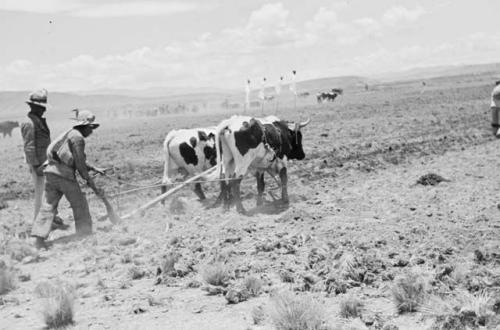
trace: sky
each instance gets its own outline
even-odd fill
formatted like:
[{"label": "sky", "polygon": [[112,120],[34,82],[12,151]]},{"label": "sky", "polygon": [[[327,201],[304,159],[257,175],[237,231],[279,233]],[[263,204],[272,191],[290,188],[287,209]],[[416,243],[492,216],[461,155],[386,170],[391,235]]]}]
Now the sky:
[{"label": "sky", "polygon": [[243,89],[246,79],[250,79],[255,88],[265,76],[270,86],[283,75],[288,82],[292,70],[297,70],[297,80],[346,75],[368,76],[418,67],[499,62],[500,52],[500,31],[498,18],[500,0],[306,0],[287,0],[277,1],[253,0],[0,0],[0,90],[32,90],[43,87],[53,91],[89,91],[103,89],[145,89],[155,87],[207,87]]}]

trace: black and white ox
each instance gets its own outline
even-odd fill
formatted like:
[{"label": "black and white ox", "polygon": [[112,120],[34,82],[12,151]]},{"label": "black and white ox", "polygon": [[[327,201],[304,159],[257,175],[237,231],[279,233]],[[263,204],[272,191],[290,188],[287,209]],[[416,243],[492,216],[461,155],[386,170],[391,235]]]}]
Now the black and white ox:
[{"label": "black and white ox", "polygon": [[305,156],[302,145],[302,134],[301,129],[309,123],[309,119],[302,123],[296,123],[284,121],[274,116],[270,116],[263,118],[254,118],[246,116],[235,116],[220,123],[217,127],[215,136],[217,153],[217,171],[226,181],[221,186],[225,207],[229,208],[231,201],[235,202],[238,213],[246,213],[240,198],[240,184],[243,177],[249,172],[254,174],[257,180],[257,205],[261,205],[263,201],[263,194],[265,186],[264,173],[267,172],[273,175],[279,174],[282,188],[282,202],[288,203],[287,180],[287,160],[291,159],[302,160]]},{"label": "black and white ox", "polygon": [[[164,173],[162,181],[162,193],[166,192],[167,185],[172,184],[171,178],[181,171],[184,175],[184,178],[200,173],[216,165],[215,131],[215,127],[211,128],[201,128],[173,130],[168,133],[163,144],[164,157],[165,161],[164,168]],[[196,183],[194,193],[203,201],[205,197],[200,183]]]},{"label": "black and white ox", "polygon": [[7,134],[10,138],[12,135],[12,130],[17,127],[19,127],[19,123],[16,121],[2,121],[4,122],[0,122],[0,133],[2,133],[4,138],[5,138]]},{"label": "black and white ox", "polygon": [[316,94],[318,104],[325,102],[333,102],[338,96],[343,94],[343,90],[338,88],[334,88],[330,90],[332,91],[326,92],[320,92]]}]

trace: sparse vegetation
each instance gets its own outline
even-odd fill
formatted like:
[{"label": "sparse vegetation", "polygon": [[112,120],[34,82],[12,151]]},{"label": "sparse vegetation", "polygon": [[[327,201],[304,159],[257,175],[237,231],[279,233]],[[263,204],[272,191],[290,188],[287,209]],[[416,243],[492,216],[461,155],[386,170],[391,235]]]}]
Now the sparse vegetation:
[{"label": "sparse vegetation", "polygon": [[393,300],[399,313],[415,312],[422,303],[426,297],[426,283],[424,277],[415,270],[396,278],[391,289]]},{"label": "sparse vegetation", "polygon": [[73,287],[66,283],[59,281],[50,282],[46,281],[38,284],[35,289],[35,293],[41,300],[41,311],[47,328],[52,329],[61,328],[73,324],[74,314],[74,310],[75,292]]},{"label": "sparse vegetation", "polygon": [[361,300],[351,295],[342,299],[340,303],[340,308],[339,315],[344,318],[357,318],[361,316],[361,313],[363,309],[364,305]]},{"label": "sparse vegetation", "polygon": [[425,314],[436,318],[433,329],[444,329],[448,330],[455,329],[473,329],[481,327],[494,328],[494,326],[500,325],[500,319],[495,318],[493,294],[484,291],[473,294],[465,290],[458,290],[446,297],[432,296],[421,306],[421,311]]},{"label": "sparse vegetation", "polygon": [[258,278],[254,276],[250,276],[246,278],[245,279],[243,285],[249,293],[250,295],[254,297],[258,296],[261,292],[262,286],[262,281]]},{"label": "sparse vegetation", "polygon": [[269,314],[277,330],[316,330],[323,329],[325,324],[325,313],[322,305],[310,296],[297,296],[290,292],[282,292],[274,295],[271,299]]},{"label": "sparse vegetation", "polygon": [[228,282],[230,278],[230,273],[227,266],[224,263],[217,262],[206,266],[202,272],[202,276],[205,282],[208,284],[216,286],[227,286]]},{"label": "sparse vegetation", "polygon": [[252,308],[251,315],[253,322],[255,325],[259,325],[261,323],[265,320],[267,316],[264,309],[261,305]]},{"label": "sparse vegetation", "polygon": [[0,295],[6,294],[15,288],[15,276],[11,270],[4,265],[0,265]]}]

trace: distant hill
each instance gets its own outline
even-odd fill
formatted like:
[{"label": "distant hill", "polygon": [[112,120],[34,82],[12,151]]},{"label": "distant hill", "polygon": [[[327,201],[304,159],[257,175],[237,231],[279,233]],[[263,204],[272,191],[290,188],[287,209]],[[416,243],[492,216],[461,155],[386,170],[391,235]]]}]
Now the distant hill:
[{"label": "distant hill", "polygon": [[500,63],[489,63],[487,64],[455,65],[414,68],[403,71],[385,73],[373,76],[373,78],[384,82],[408,80],[425,79],[447,76],[472,75],[483,74],[490,74],[494,78],[500,79]]},{"label": "distant hill", "polygon": [[134,90],[130,89],[104,89],[88,91],[77,91],[76,94],[83,95],[103,95],[124,96],[142,98],[162,98],[176,96],[199,94],[202,95],[211,95],[218,94],[222,95],[235,93],[235,90],[207,87],[155,87],[151,88]]},{"label": "distant hill", "polygon": [[[50,112],[52,117],[65,118],[70,114],[70,110],[76,108],[93,110],[99,115],[109,112],[112,119],[115,114],[134,111],[139,115],[147,114],[158,110],[168,114],[177,111],[191,111],[195,108],[210,111],[221,107],[222,102],[239,103],[241,107],[244,99],[243,85],[240,89],[228,89],[205,87],[160,87],[136,90],[120,89],[112,89],[81,92],[49,92],[49,102],[52,106]],[[436,79],[449,76],[468,76],[478,80],[480,75],[483,82],[500,78],[500,63],[490,63],[488,64],[439,66],[412,69],[399,72],[392,72],[369,77],[354,76],[326,77],[297,82],[297,88],[299,92],[308,92],[313,94],[321,90],[328,90],[332,88],[341,88],[345,90],[364,88],[365,84],[373,85],[387,83],[395,83],[423,79]],[[8,91],[0,93],[0,120],[17,119],[24,117],[28,108],[25,104],[29,91]],[[284,84],[281,100],[292,99],[288,84]],[[250,99],[256,100],[260,86],[254,86]],[[265,94],[270,95],[274,94],[274,86],[269,84]]]}]

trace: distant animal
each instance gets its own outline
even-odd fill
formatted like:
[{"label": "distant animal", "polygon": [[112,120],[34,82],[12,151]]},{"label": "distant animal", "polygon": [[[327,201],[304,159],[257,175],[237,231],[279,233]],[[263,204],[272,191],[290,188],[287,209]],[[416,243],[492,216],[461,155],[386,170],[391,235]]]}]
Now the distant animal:
[{"label": "distant animal", "polygon": [[2,121],[4,122],[0,122],[0,133],[2,133],[4,138],[5,138],[7,134],[10,138],[12,136],[12,132],[14,128],[19,127],[19,123],[16,121]]},{"label": "distant animal", "polygon": [[343,90],[341,89],[334,88],[329,92],[320,92],[316,94],[318,104],[325,102],[325,101],[332,102],[338,97],[336,96],[343,94]]},{"label": "distant animal", "polygon": [[[162,182],[161,192],[164,193],[167,189],[166,185],[172,184],[171,178],[179,172],[183,172],[185,177],[191,176],[202,172],[216,165],[216,149],[214,144],[215,138],[215,127],[211,128],[203,128],[183,129],[173,130],[168,133],[163,144],[164,162],[164,172]],[[195,183],[194,193],[203,201],[205,197],[200,183]]]},{"label": "distant animal", "polygon": [[302,93],[298,93],[297,96],[301,98],[306,98],[311,94],[308,92],[300,92]]},{"label": "distant animal", "polygon": [[260,107],[261,105],[262,104],[258,101],[251,101],[249,105],[251,106],[249,107]]},{"label": "distant animal", "polygon": [[273,95],[266,95],[264,99],[266,100],[264,101],[270,101],[274,99],[276,97]]},{"label": "distant animal", "polygon": [[302,136],[301,129],[309,123],[310,119],[300,123],[287,122],[274,116],[270,116],[263,118],[254,118],[247,116],[234,116],[229,119],[223,121],[217,126],[215,136],[217,160],[217,171],[225,181],[221,186],[225,207],[229,208],[231,201],[234,201],[238,212],[246,213],[240,198],[240,184],[243,177],[249,172],[253,173],[257,180],[257,205],[261,205],[263,201],[263,193],[265,186],[264,173],[279,174],[282,188],[282,203],[288,203],[287,178],[287,159],[303,160],[305,156],[302,145]]}]

